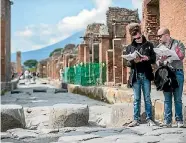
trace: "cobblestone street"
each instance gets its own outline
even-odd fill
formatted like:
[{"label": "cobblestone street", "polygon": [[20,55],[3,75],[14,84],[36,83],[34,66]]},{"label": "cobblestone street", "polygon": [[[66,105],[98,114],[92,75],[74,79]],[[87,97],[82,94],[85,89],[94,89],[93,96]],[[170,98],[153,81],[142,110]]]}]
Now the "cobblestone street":
[{"label": "cobblestone street", "polygon": [[[96,143],[94,142],[107,143],[118,142],[125,143],[154,143],[158,142],[167,143],[186,143],[186,129],[176,128],[163,128],[156,126],[150,127],[145,124],[141,124],[140,126],[132,128],[124,127],[118,127],[120,128],[106,126],[109,124],[111,116],[111,109],[113,105],[108,104],[97,101],[84,96],[68,93],[54,93],[54,87],[47,84],[43,84],[39,81],[37,81],[37,84],[19,85],[16,91],[20,91],[23,93],[15,94],[8,93],[3,96],[1,100],[2,104],[15,104],[23,106],[26,124],[26,129],[17,128],[8,130],[5,132],[1,132],[1,138],[2,142],[8,142],[21,143],[26,142],[31,143],[48,143],[53,142],[78,143],[82,142],[89,143]],[[83,126],[79,127],[66,127],[54,129],[49,127],[49,116],[52,106],[59,103],[66,105],[67,103],[71,106],[76,106],[76,104],[84,105],[88,105],[89,109],[89,118],[88,125]],[[47,92],[32,92],[37,89],[47,90]]]}]

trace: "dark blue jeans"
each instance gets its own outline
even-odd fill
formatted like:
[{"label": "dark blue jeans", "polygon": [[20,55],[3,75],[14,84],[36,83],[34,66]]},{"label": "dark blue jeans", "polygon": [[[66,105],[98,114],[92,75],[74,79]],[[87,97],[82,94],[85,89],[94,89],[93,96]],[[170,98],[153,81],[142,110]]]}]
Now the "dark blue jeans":
[{"label": "dark blue jeans", "polygon": [[137,81],[134,83],[132,89],[133,87],[134,95],[134,120],[140,120],[141,104],[141,90],[142,88],[144,99],[145,105],[146,119],[149,120],[147,119],[152,119],[152,106],[150,94],[151,90],[151,81],[150,81],[146,78],[145,74],[139,73],[137,75]]},{"label": "dark blue jeans", "polygon": [[179,87],[175,89],[175,92],[164,92],[164,98],[165,96],[164,105],[164,119],[167,124],[171,123],[172,121],[172,97],[174,97],[175,111],[175,120],[178,121],[183,121],[182,106],[182,97],[184,81],[184,72],[182,71],[176,71],[175,73],[176,75],[179,86]]}]

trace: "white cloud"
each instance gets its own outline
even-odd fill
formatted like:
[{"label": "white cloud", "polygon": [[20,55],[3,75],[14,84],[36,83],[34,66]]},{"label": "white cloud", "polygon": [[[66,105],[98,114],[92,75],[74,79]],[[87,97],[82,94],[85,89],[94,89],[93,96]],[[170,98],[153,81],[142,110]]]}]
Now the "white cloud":
[{"label": "white cloud", "polygon": [[[55,24],[53,25],[42,23],[38,25],[29,25],[25,27],[22,31],[19,31],[13,34],[14,38],[12,41],[12,52],[16,52],[17,50],[26,51],[38,49],[43,47],[57,42],[61,40],[66,38],[72,34],[76,32],[86,28],[87,25],[92,23],[94,22],[105,23],[106,21],[106,12],[108,8],[108,7],[112,5],[112,0],[93,0],[95,4],[95,8],[94,8],[90,10],[84,9],[74,16],[69,16],[65,17]],[[142,0],[131,0],[134,9],[138,9],[140,17],[141,19],[142,11]]]},{"label": "white cloud", "polygon": [[33,36],[33,31],[32,33],[31,29],[27,28],[26,27],[24,31],[17,32],[16,35],[18,36],[25,37],[29,37]]},{"label": "white cloud", "polygon": [[132,0],[132,2],[133,8],[138,9],[140,19],[142,16],[142,4],[143,0]]},{"label": "white cloud", "polygon": [[49,25],[43,23],[39,25],[30,25],[26,27],[21,31],[19,31],[14,34],[15,38],[12,42],[12,46],[16,48],[12,48],[12,52],[16,52],[14,51],[19,50],[25,51],[38,49],[43,47],[57,42],[61,40],[66,38],[72,34],[83,29],[85,29],[88,24],[95,22],[105,23],[106,19],[106,17],[105,13],[108,8],[112,4],[112,0],[93,0],[95,4],[95,8],[94,8],[90,10],[84,9],[81,11],[75,16],[66,17],[61,20],[57,23],[53,25]]}]

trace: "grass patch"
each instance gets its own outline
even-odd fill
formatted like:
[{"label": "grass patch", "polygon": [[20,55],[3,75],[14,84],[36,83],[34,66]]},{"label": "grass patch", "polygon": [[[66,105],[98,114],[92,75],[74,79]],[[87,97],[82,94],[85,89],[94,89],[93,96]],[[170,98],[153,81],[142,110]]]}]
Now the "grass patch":
[{"label": "grass patch", "polygon": [[4,94],[8,91],[6,90],[1,90],[1,96],[6,95]]}]

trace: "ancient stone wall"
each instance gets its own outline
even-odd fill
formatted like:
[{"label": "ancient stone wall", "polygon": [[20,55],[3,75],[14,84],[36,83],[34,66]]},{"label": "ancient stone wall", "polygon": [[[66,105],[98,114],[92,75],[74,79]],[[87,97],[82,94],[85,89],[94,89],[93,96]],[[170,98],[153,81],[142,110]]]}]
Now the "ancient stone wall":
[{"label": "ancient stone wall", "polygon": [[[107,18],[107,24],[109,32],[109,34],[112,38],[114,36],[113,33],[114,31],[113,22],[116,21],[116,23],[120,22],[125,23],[135,22],[139,22],[138,11],[136,10],[130,10],[125,8],[113,7],[109,7],[109,9],[106,14]],[[120,24],[117,24],[116,25],[116,35],[119,37],[123,37],[126,33],[125,26]]]},{"label": "ancient stone wall", "polygon": [[143,17],[142,24],[142,31],[144,35],[145,35],[147,39],[151,41],[155,44],[159,43],[158,42],[156,37],[158,29],[159,29],[160,23],[160,18],[159,5],[158,0],[148,1],[150,0],[144,0],[143,3],[143,8],[142,19]]}]

